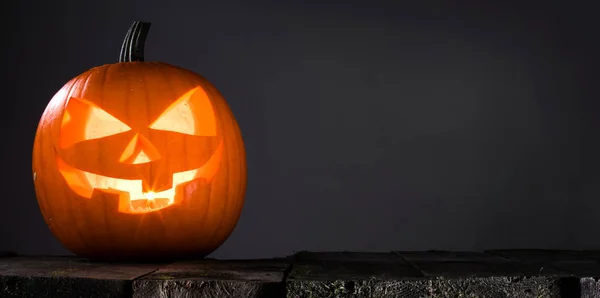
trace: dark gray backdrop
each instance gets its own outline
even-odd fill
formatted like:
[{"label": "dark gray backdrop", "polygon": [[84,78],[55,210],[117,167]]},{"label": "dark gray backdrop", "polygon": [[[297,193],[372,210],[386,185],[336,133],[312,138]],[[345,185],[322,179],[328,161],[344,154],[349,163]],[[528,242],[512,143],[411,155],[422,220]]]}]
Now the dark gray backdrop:
[{"label": "dark gray backdrop", "polygon": [[125,32],[134,19],[153,22],[146,46],[146,60],[159,60],[186,67],[207,77],[226,97],[241,125],[247,146],[249,177],[246,205],[236,230],[213,257],[230,258],[283,256],[298,250],[373,250],[524,248],[600,248],[599,120],[598,87],[598,30],[593,7],[575,2],[569,4],[515,5],[476,1],[414,1],[423,5],[392,4],[400,1],[166,1],[152,0],[54,1],[30,0],[4,4],[3,16],[2,113],[2,155],[3,173],[0,215],[0,249],[30,254],[68,254],[49,232],[39,212],[31,179],[31,148],[37,122],[49,99],[67,80],[89,68],[116,61]]}]

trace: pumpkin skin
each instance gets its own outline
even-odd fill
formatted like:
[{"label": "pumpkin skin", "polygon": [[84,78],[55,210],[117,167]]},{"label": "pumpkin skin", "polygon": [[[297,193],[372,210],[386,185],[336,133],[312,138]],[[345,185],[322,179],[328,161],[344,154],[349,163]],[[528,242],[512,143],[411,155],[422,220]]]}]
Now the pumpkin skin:
[{"label": "pumpkin skin", "polygon": [[64,246],[79,256],[101,260],[153,260],[203,257],[218,248],[232,232],[241,214],[246,188],[246,162],[244,145],[239,127],[227,103],[214,86],[201,76],[185,69],[160,62],[131,61],[95,67],[74,78],[64,85],[50,101],[39,122],[33,146],[33,176],[37,199],[43,216],[51,231]]}]

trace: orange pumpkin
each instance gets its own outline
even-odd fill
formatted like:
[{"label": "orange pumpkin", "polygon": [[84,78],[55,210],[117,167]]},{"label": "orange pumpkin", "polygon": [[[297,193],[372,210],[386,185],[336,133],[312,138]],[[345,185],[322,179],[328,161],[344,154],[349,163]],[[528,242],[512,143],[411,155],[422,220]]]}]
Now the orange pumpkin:
[{"label": "orange pumpkin", "polygon": [[144,62],[143,45],[150,23],[135,22],[124,41],[119,63],[92,68],[66,83],[50,101],[40,120],[33,147],[33,176],[38,202],[47,225],[63,245],[76,254],[93,259],[168,259],[205,256],[221,245],[233,230],[241,213],[246,187],[246,160],[242,137],[236,120],[224,98],[206,79],[188,70],[160,62]]}]

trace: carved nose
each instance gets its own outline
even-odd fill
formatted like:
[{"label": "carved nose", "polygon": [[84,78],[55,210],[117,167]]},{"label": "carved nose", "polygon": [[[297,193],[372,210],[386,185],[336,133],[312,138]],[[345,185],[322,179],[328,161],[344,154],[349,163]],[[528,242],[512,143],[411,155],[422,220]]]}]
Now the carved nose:
[{"label": "carved nose", "polygon": [[136,134],[129,142],[122,154],[119,160],[121,163],[130,164],[141,164],[151,162],[160,159],[160,155],[157,150],[147,138],[140,134]]}]

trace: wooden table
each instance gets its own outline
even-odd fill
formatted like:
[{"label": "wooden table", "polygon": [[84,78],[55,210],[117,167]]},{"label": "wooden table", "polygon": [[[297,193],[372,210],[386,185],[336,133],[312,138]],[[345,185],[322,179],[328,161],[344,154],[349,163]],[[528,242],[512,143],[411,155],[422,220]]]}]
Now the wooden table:
[{"label": "wooden table", "polygon": [[0,252],[0,297],[87,297],[137,297],[142,298],[165,297],[274,297],[302,298],[307,297],[409,297],[600,297],[600,251],[502,250],[482,252],[452,252],[436,251],[373,253],[359,252],[301,252],[287,258],[256,260],[218,260],[212,259],[167,263],[98,263],[75,257],[45,256],[20,256]]}]

